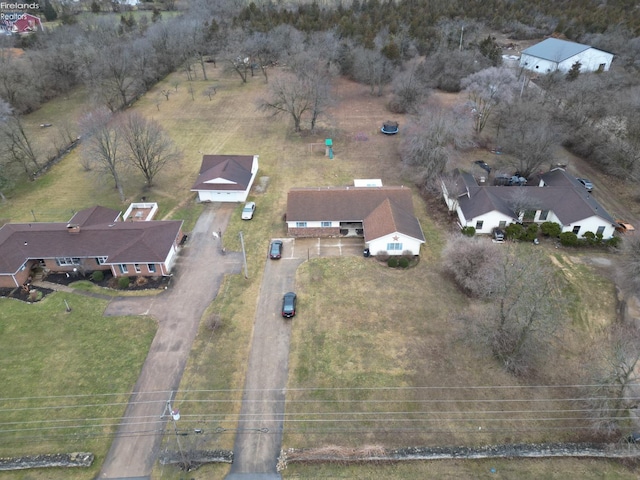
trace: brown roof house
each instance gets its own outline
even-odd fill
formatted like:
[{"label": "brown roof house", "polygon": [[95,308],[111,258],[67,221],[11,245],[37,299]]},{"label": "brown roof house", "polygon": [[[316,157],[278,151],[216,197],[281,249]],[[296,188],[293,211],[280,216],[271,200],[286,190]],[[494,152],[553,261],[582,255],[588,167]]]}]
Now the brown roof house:
[{"label": "brown roof house", "polygon": [[294,188],[288,194],[286,221],[289,235],[296,237],[359,236],[364,238],[365,245],[373,255],[385,252],[391,255],[400,255],[407,251],[419,256],[420,246],[425,240],[419,221],[414,214],[411,189],[404,187],[349,187]]},{"label": "brown roof house", "polygon": [[191,190],[197,192],[200,202],[245,202],[258,171],[258,155],[204,155],[198,177]]},{"label": "brown roof house", "polygon": [[480,234],[490,234],[496,228],[503,228],[512,223],[522,223],[525,219],[535,223],[554,222],[561,225],[562,232],[574,232],[579,238],[589,231],[606,239],[611,238],[615,230],[615,221],[575,177],[566,172],[563,168],[556,168],[541,175],[537,186],[480,186],[471,174],[463,172],[456,172],[455,185],[442,185],[443,195],[450,211],[457,211],[460,227],[471,226]]},{"label": "brown roof house", "polygon": [[39,266],[52,272],[89,272],[97,270],[110,270],[114,276],[160,276],[169,275],[182,237],[182,221],[136,221],[132,218],[124,222],[119,211],[97,206],[77,212],[68,222],[48,223],[43,222],[6,224],[0,229],[0,287],[17,287],[28,281],[32,268]]}]

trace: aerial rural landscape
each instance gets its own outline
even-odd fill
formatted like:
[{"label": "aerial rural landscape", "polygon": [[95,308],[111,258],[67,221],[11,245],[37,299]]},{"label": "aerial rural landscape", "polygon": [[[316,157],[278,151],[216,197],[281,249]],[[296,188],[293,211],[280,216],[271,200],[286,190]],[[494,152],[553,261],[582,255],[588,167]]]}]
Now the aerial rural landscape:
[{"label": "aerial rural landscape", "polygon": [[638,478],[640,467],[640,226],[640,11],[632,1],[457,1],[239,2],[223,0],[49,0],[0,6],[0,478],[16,479],[467,478]]}]

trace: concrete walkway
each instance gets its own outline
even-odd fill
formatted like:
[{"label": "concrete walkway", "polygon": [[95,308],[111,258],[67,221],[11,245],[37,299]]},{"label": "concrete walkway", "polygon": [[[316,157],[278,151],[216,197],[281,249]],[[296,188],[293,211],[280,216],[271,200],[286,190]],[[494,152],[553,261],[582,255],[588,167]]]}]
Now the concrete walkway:
[{"label": "concrete walkway", "polygon": [[159,450],[166,421],[162,416],[173,391],[178,388],[204,310],[215,299],[225,274],[240,273],[242,265],[241,253],[221,254],[219,242],[213,238],[212,233],[225,230],[235,205],[213,204],[206,206],[181,253],[173,270],[176,280],[167,292],[153,297],[122,297],[111,300],[104,315],[151,315],[158,321],[158,328],[121,423],[99,475],[100,479],[148,479],[150,475]]}]

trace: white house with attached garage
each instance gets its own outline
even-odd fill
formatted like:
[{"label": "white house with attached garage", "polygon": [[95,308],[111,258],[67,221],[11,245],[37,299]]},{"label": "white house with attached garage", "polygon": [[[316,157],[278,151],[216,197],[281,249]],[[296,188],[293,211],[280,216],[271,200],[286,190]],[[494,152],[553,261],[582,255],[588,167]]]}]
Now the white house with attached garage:
[{"label": "white house with attached garage", "polygon": [[560,71],[566,74],[576,62],[580,63],[580,72],[597,72],[609,70],[614,54],[596,49],[591,46],[554,38],[549,38],[522,51],[519,64],[523,68],[535,72],[545,74]]},{"label": "white house with attached garage", "polygon": [[414,214],[411,189],[404,187],[367,186],[363,187],[339,187],[296,188],[289,190],[287,203],[286,220],[288,234],[294,237],[325,237],[354,236],[363,237],[365,246],[373,256],[383,252],[391,255],[402,255],[405,251],[419,256],[420,246],[426,241],[419,222]]},{"label": "white house with attached garage", "polygon": [[442,184],[443,197],[450,211],[456,211],[460,227],[474,227],[478,234],[490,234],[496,228],[503,228],[512,223],[521,223],[526,220],[535,223],[554,222],[560,224],[563,232],[573,232],[580,238],[588,231],[607,239],[614,235],[616,222],[577,179],[560,167],[541,175],[537,186],[479,186],[472,174],[455,171],[454,181],[446,184]]},{"label": "white house with attached garage", "polygon": [[204,202],[245,202],[258,171],[258,155],[204,155],[198,178],[190,190],[197,192],[199,201]]}]

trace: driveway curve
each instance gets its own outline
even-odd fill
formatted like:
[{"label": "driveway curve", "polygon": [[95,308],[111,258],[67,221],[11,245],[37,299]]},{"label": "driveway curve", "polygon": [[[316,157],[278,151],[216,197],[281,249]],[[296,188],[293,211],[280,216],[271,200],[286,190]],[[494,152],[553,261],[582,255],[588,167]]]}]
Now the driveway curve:
[{"label": "driveway curve", "polygon": [[242,258],[240,253],[221,254],[219,241],[214,238],[213,233],[225,230],[235,205],[231,204],[208,204],[204,209],[180,254],[173,270],[175,278],[172,286],[165,292],[153,297],[139,297],[117,298],[111,301],[105,311],[105,315],[150,315],[158,322],[158,328],[122,420],[98,477],[102,479],[118,479],[149,478],[160,447],[166,419],[162,417],[167,403],[179,385],[203,313],[209,304],[214,300],[226,274],[241,272]]}]

